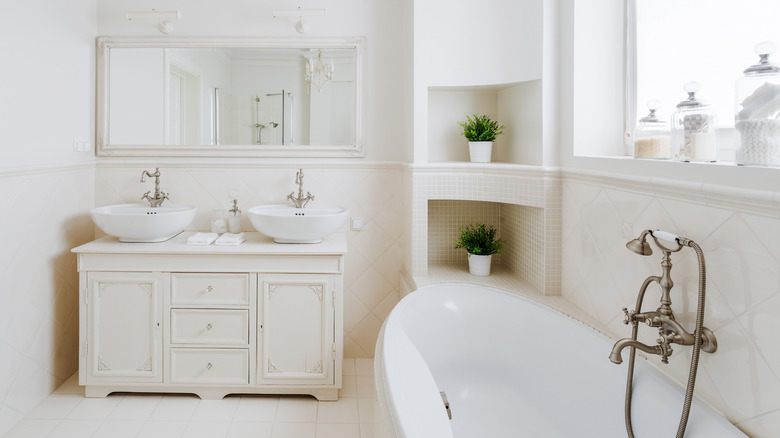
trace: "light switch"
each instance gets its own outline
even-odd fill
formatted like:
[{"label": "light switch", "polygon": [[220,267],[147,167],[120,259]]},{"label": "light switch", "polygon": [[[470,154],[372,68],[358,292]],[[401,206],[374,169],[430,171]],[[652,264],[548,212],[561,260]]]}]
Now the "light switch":
[{"label": "light switch", "polygon": [[82,141],[74,140],[74,152],[90,152],[91,146],[90,142],[88,141]]}]

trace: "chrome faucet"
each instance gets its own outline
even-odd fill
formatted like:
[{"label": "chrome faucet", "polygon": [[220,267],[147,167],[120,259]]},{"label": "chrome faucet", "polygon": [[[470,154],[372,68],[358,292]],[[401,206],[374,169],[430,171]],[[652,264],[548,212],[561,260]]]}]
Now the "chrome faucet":
[{"label": "chrome faucet", "polygon": [[151,178],[155,178],[155,187],[154,194],[150,196],[151,191],[147,191],[141,198],[147,200],[150,204],[151,207],[156,208],[160,206],[168,197],[168,193],[162,192],[160,189],[160,173],[159,168],[156,168],[154,173],[150,173],[150,172],[146,170],[142,171],[140,182],[145,182],[147,176]]},{"label": "chrome faucet", "polygon": [[287,199],[291,200],[296,208],[304,208],[308,203],[316,198],[307,191],[305,198],[303,195],[303,180],[304,174],[301,168],[296,174],[295,184],[298,184],[298,196],[294,196],[294,191],[290,193],[287,197]]}]

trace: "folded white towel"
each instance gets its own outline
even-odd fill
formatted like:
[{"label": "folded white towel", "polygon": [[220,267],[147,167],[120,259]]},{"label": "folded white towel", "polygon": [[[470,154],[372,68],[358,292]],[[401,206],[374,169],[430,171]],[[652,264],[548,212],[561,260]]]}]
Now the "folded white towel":
[{"label": "folded white towel", "polygon": [[239,245],[246,240],[244,233],[224,233],[216,240],[215,245]]},{"label": "folded white towel", "polygon": [[187,245],[209,245],[217,239],[219,235],[216,233],[203,233],[199,232],[187,238]]}]

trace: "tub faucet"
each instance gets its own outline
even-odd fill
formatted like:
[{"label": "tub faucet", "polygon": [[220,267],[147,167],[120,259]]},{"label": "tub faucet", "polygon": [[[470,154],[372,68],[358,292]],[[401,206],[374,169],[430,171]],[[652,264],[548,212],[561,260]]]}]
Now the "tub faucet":
[{"label": "tub faucet", "polygon": [[[624,325],[632,324],[636,326],[640,323],[644,323],[651,327],[658,328],[659,337],[655,346],[649,346],[638,341],[635,337],[622,339],[615,344],[609,357],[612,362],[618,364],[622,363],[621,352],[625,347],[634,347],[647,353],[660,355],[663,363],[668,363],[668,357],[673,353],[672,344],[691,346],[695,344],[696,337],[678,323],[672,309],[671,292],[674,283],[670,274],[672,266],[670,253],[679,251],[693,242],[686,238],[681,238],[669,233],[657,230],[647,230],[637,239],[633,240],[626,244],[627,248],[641,255],[652,255],[652,250],[646,240],[649,234],[663,251],[661,275],[648,277],[640,289],[636,310],[630,311],[626,308],[622,309],[624,313]],[[653,282],[658,283],[662,292],[660,301],[661,305],[655,311],[639,312],[646,288]],[[717,349],[717,343],[714,334],[705,327],[701,327],[701,349],[706,352],[711,353]],[[662,244],[659,239],[675,243],[676,247],[670,248]]]},{"label": "tub faucet", "polygon": [[140,182],[145,182],[147,176],[151,178],[155,178],[155,187],[154,194],[150,196],[151,191],[147,191],[141,198],[147,200],[150,204],[151,207],[156,208],[160,206],[168,197],[168,193],[162,192],[160,189],[160,173],[159,168],[156,168],[154,173],[150,173],[150,172],[146,170],[142,171]]},{"label": "tub faucet", "polygon": [[[663,363],[668,363],[668,359],[673,353],[672,344],[693,346],[691,363],[683,408],[676,437],[682,438],[686,428],[695,384],[700,352],[714,353],[717,349],[717,343],[714,333],[703,325],[704,316],[706,272],[703,253],[700,247],[692,240],[659,230],[646,230],[637,238],[627,243],[626,247],[633,252],[645,256],[652,255],[652,249],[646,240],[649,235],[663,252],[661,264],[663,274],[646,278],[639,291],[634,311],[623,308],[624,316],[624,324],[633,324],[631,338],[622,338],[615,343],[609,356],[610,361],[616,364],[622,363],[621,351],[630,346],[630,353],[626,389],[625,415],[627,432],[630,438],[634,438],[631,416],[631,407],[635,354],[637,349],[650,354],[660,355]],[[698,283],[698,301],[694,334],[687,331],[676,319],[671,307],[671,291],[673,284],[670,273],[672,268],[671,253],[680,251],[683,247],[690,247],[695,251],[699,268]],[[641,312],[641,308],[647,288],[654,282],[660,286],[661,290],[660,306],[655,311]],[[639,323],[644,323],[651,327],[657,328],[659,336],[654,346],[647,345],[637,340]],[[660,241],[675,244],[670,247]]]},{"label": "tub faucet", "polygon": [[294,191],[290,193],[287,197],[287,199],[291,200],[296,208],[304,208],[308,203],[316,198],[307,191],[305,198],[303,195],[303,180],[304,174],[301,168],[296,174],[295,184],[298,184],[298,196],[294,196]]}]

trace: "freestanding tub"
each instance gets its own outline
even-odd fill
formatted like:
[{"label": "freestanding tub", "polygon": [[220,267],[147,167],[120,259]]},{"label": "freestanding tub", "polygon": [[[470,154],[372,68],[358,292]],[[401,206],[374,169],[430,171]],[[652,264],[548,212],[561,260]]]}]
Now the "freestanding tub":
[{"label": "freestanding tub", "polygon": [[[463,284],[439,284],[421,288],[402,299],[386,320],[377,345],[375,368],[379,414],[385,421],[378,437],[437,438],[442,437],[567,437],[625,437],[624,406],[628,350],[624,351],[625,365],[617,366],[607,359],[614,341],[583,324],[543,305],[511,293],[485,287]],[[636,437],[672,438],[676,434],[684,398],[684,389],[638,358],[636,362],[632,416]],[[694,400],[685,437],[746,437],[723,416],[699,400]],[[452,417],[449,421],[440,391],[446,393]]]}]

